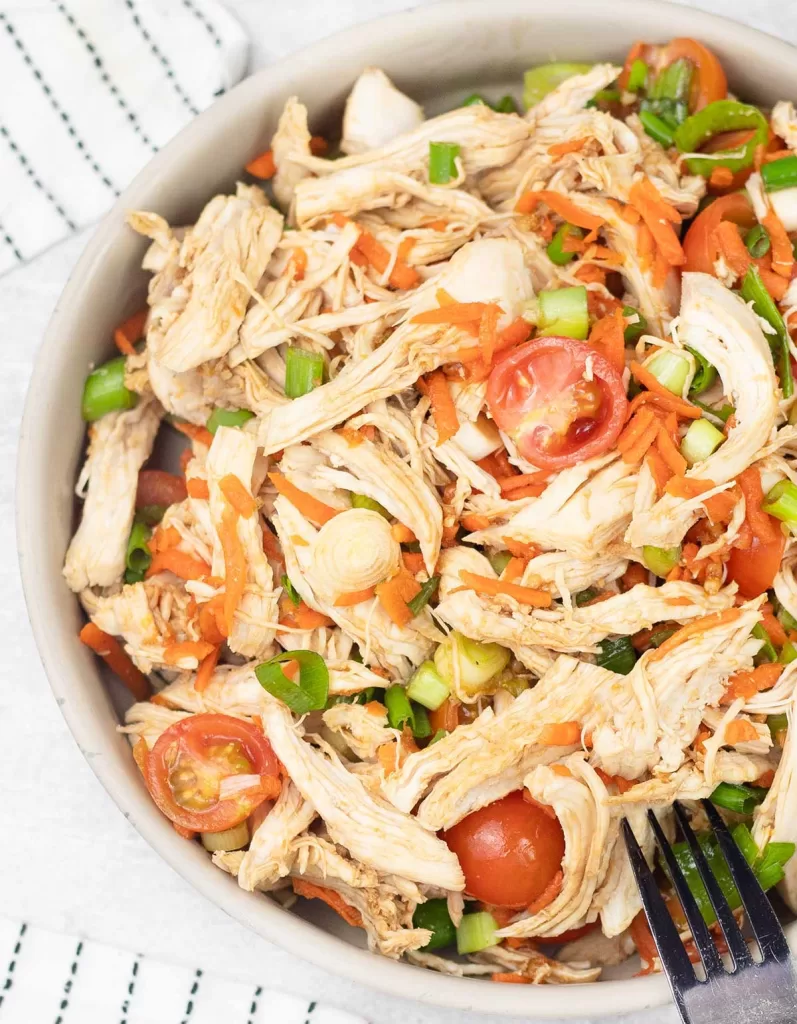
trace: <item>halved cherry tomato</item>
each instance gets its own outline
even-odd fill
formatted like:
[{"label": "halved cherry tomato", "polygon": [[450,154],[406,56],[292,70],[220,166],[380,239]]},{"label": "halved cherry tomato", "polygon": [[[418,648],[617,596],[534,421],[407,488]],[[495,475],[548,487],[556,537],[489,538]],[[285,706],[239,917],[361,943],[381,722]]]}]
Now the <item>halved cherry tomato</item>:
[{"label": "halved cherry tomato", "polygon": [[755,598],[770,588],[780,567],[785,545],[785,538],[779,530],[777,539],[769,543],[763,544],[754,535],[750,548],[732,548],[727,564],[728,578],[736,582],[742,596],[748,599]]},{"label": "halved cherry tomato", "polygon": [[466,893],[494,906],[520,908],[528,906],[542,894],[560,869],[564,851],[564,836],[559,822],[538,805],[526,802],[521,792],[515,792],[469,815],[452,828],[442,834],[443,839],[458,858],[466,879]]},{"label": "halved cherry tomato", "polygon": [[554,470],[564,468],[606,451],[615,443],[625,421],[627,402],[621,378],[616,369],[601,355],[584,343],[569,338],[552,336],[535,339],[515,348],[495,366],[488,379],[487,400],[491,414],[497,425],[514,439],[522,455],[537,467]]},{"label": "halved cherry tomato", "polygon": [[686,37],[680,37],[672,40],[663,50],[660,57],[660,68],[664,68],[681,58],[688,60],[697,69],[693,75],[690,90],[689,108],[692,113],[715,101],[727,97],[727,78],[719,60],[713,52],[696,40]]},{"label": "halved cherry tomato", "polygon": [[[279,764],[268,740],[253,725],[227,715],[210,713],[194,715],[173,724],[164,731],[147,757],[145,778],[154,802],[171,821],[185,828],[200,832],[219,832],[239,824],[264,800],[275,797],[280,791]],[[219,794],[221,782],[236,776],[250,776],[251,784],[225,797]]]},{"label": "halved cherry tomato", "polygon": [[702,272],[714,276],[715,272],[714,265],[718,255],[718,248],[713,244],[712,236],[721,222],[726,220],[734,222],[744,228],[751,228],[757,222],[750,201],[743,193],[734,193],[714,199],[693,221],[682,242],[687,261],[682,270]]},{"label": "halved cherry tomato", "polygon": [[186,500],[187,495],[186,484],[184,478],[160,470],[146,469],[139,472],[136,496],[136,509],[154,505],[167,506]]}]

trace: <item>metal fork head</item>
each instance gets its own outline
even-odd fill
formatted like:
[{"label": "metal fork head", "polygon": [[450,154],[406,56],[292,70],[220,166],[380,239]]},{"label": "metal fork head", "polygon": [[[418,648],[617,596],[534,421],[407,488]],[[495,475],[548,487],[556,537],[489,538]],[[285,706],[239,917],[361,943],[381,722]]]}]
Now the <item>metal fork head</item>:
[{"label": "metal fork head", "polygon": [[648,811],[648,821],[681,905],[705,974],[705,981],[698,978],[651,870],[626,819],[621,826],[643,907],[680,1015],[687,1024],[707,1024],[720,1021],[724,1024],[795,1024],[797,1020],[797,985],[790,961],[788,946],[772,906],[714,806],[703,800],[703,806],[717,842],[729,868],[760,951],[760,962],[755,961],[735,917],[707,862],[681,804],[674,804],[677,821],[695,862],[727,944],[732,970],[726,970],[722,957],[654,812]]}]

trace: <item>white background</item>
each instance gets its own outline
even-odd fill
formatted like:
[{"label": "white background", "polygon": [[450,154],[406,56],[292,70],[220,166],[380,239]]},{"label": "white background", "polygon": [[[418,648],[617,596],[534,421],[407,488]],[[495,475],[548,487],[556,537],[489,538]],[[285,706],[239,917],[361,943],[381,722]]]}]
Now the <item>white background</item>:
[{"label": "white background", "polygon": [[[494,1021],[498,1018],[447,1012],[380,995],[316,969],[247,932],[196,893],[156,856],[116,809],[77,750],[53,700],[30,633],[20,587],[15,553],[13,484],[19,423],[32,361],[56,300],[91,231],[62,243],[27,266],[0,278],[0,697],[0,835],[4,851],[0,863],[0,913],[57,930],[77,934],[268,987],[277,988],[348,1009],[378,1024]],[[250,31],[253,67],[259,67],[353,23],[410,6],[405,0],[224,0]],[[797,42],[797,6],[790,0],[702,0],[698,5]],[[673,1009],[638,1015],[639,1024],[664,1024],[677,1020]],[[678,34],[677,10],[673,9],[673,36]]]}]

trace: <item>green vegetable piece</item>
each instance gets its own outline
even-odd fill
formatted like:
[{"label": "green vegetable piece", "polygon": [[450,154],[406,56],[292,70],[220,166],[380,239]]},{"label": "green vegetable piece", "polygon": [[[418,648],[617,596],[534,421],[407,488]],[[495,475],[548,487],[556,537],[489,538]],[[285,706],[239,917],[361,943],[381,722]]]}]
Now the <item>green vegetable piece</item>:
[{"label": "green vegetable piece", "polygon": [[138,398],[137,394],[127,389],[124,384],[126,360],[124,356],[119,356],[98,367],[88,375],[84,387],[81,405],[82,418],[87,422],[94,422],[110,412],[131,409],[137,404]]},{"label": "green vegetable piece", "polygon": [[413,616],[418,616],[434,595],[436,593],[440,580],[440,576],[433,576],[421,585],[421,590],[407,604]]},{"label": "green vegetable piece", "polygon": [[693,420],[681,442],[680,451],[690,467],[707,459],[725,440],[725,435],[706,419],[702,418],[698,420]]},{"label": "green vegetable piece", "polygon": [[430,746],[438,742],[444,738],[449,734],[447,730],[443,729],[438,729],[430,741],[428,745]]},{"label": "green vegetable piece", "polygon": [[593,65],[584,63],[553,62],[546,64],[540,65],[526,71],[524,77],[523,103],[527,109],[536,105],[550,92],[572,76],[587,73]]},{"label": "green vegetable piece", "polygon": [[762,165],[761,174],[765,189],[769,192],[777,191],[797,186],[797,156],[791,155]]},{"label": "green vegetable piece", "polygon": [[583,607],[599,595],[600,591],[595,587],[590,587],[585,590],[575,595],[574,599],[577,607]]},{"label": "green vegetable piece", "polygon": [[745,245],[748,251],[753,258],[762,258],[769,250],[771,245],[769,233],[765,227],[760,224],[756,224],[746,233],[744,239]]},{"label": "green vegetable piece", "polygon": [[646,365],[646,369],[650,371],[665,388],[675,395],[681,398],[690,369],[688,359],[671,351],[664,349],[656,354]]},{"label": "green vegetable piece", "polygon": [[150,505],[143,506],[136,511],[135,520],[142,523],[148,526],[153,526],[158,524],[162,519],[168,506],[162,505]]},{"label": "green vegetable piece", "polygon": [[287,595],[296,608],[301,604],[302,600],[301,596],[298,593],[287,575],[283,574],[281,578],[281,584]]},{"label": "green vegetable piece", "polygon": [[648,325],[646,318],[642,315],[638,309],[630,306],[624,306],[622,310],[623,315],[626,319],[633,316],[639,317],[635,323],[626,325],[624,332],[624,343],[631,344],[637,341],[639,337],[647,331]]},{"label": "green vegetable piece", "polygon": [[663,147],[669,148],[673,145],[675,140],[672,128],[660,117],[648,109],[641,109],[639,112],[639,118],[646,133]]},{"label": "green vegetable piece", "polygon": [[598,645],[600,650],[596,657],[596,664],[608,670],[619,674],[626,675],[630,673],[636,662],[637,656],[629,637],[618,637],[614,639],[606,639]]},{"label": "green vegetable piece", "polygon": [[711,794],[709,798],[715,805],[742,815],[751,815],[756,806],[763,802],[766,795],[766,790],[750,786],[725,783],[720,783]]},{"label": "green vegetable piece", "polygon": [[593,108],[597,107],[599,103],[608,103],[619,102],[621,98],[620,90],[607,88],[598,91],[585,105],[586,108]]},{"label": "green vegetable piece", "polygon": [[421,950],[425,951],[432,951],[453,946],[456,941],[456,930],[448,911],[446,898],[432,898],[417,906],[413,915],[413,927],[429,930],[432,934],[430,940]]},{"label": "green vegetable piece", "polygon": [[457,951],[460,955],[477,952],[496,945],[498,941],[495,934],[498,926],[492,915],[487,912],[481,912],[463,915],[461,922],[456,931]]},{"label": "green vegetable piece", "polygon": [[717,375],[716,368],[705,359],[702,355],[692,348],[686,347],[695,359],[697,364],[697,369],[690,385],[689,396],[697,395],[702,393],[709,389],[715,382]]},{"label": "green vegetable piece", "polygon": [[681,557],[681,545],[665,548],[649,545],[644,545],[642,551],[645,566],[658,577],[665,578],[679,562]]},{"label": "green vegetable piece", "polygon": [[694,69],[691,62],[684,58],[679,58],[664,68],[657,76],[649,90],[649,98],[656,100],[665,100],[675,103],[687,104]]},{"label": "green vegetable piece", "polygon": [[657,648],[668,639],[675,634],[676,630],[672,628],[668,629],[664,629],[656,631],[650,635],[650,643],[652,647]]},{"label": "green vegetable piece", "polygon": [[649,69],[647,64],[642,59],[636,59],[632,62],[626,87],[629,92],[638,92],[644,88],[647,78]]},{"label": "green vegetable piece", "polygon": [[[680,152],[689,154],[684,162],[691,173],[709,177],[716,166],[723,166],[735,172],[752,165],[757,146],[766,144],[768,137],[768,121],[757,107],[726,99],[711,103],[685,120],[678,128],[675,134],[675,142]],[[723,132],[752,129],[754,133],[750,140],[734,150],[724,150],[711,154],[697,153],[698,149],[712,137]]]},{"label": "green vegetable piece", "polygon": [[408,697],[413,701],[433,711],[440,707],[450,695],[450,688],[439,675],[433,661],[428,660],[421,663],[409,681],[406,692]]},{"label": "green vegetable piece", "polygon": [[692,399],[693,403],[710,415],[715,417],[725,424],[735,411],[734,407],[726,403],[718,409],[707,405],[696,399]]},{"label": "green vegetable piece", "polygon": [[538,336],[565,336],[580,340],[586,340],[589,329],[589,319],[587,301],[587,292],[585,286],[577,286],[539,292],[538,298],[539,308]]},{"label": "green vegetable piece", "polygon": [[456,631],[452,631],[443,643],[439,644],[434,655],[434,662],[440,677],[451,687],[455,678],[454,665],[456,660],[460,686],[469,693],[474,694],[484,692],[495,677],[506,668],[511,656],[507,649],[495,643],[484,643],[473,640]]},{"label": "green vegetable piece", "polygon": [[732,837],[743,854],[748,864],[752,867],[755,863],[759,855],[759,851],[748,826],[744,823],[740,823],[731,830]]},{"label": "green vegetable piece", "polygon": [[215,435],[218,428],[222,426],[234,428],[240,428],[249,420],[254,417],[254,413],[249,410],[241,409],[229,409],[215,408],[207,420],[206,427],[211,434]]},{"label": "green vegetable piece", "polygon": [[754,311],[771,325],[775,330],[776,334],[768,339],[776,364],[782,392],[784,398],[791,397],[794,392],[794,387],[789,346],[789,336],[783,319],[774,301],[764,285],[756,266],[751,266],[744,277],[741,288],[741,295],[745,302],[752,302]]},{"label": "green vegetable piece", "polygon": [[285,364],[285,393],[288,398],[295,399],[307,394],[322,383],[324,370],[324,358],[321,354],[297,347],[292,346],[287,349]]},{"label": "green vegetable piece", "polygon": [[462,103],[463,107],[471,106],[480,104],[482,105],[489,106],[485,98],[480,93],[471,93]]},{"label": "green vegetable piece", "polygon": [[781,664],[788,664],[797,659],[797,647],[789,640],[782,648],[778,659]]},{"label": "green vegetable piece", "polygon": [[[258,680],[265,690],[283,702],[295,714],[303,715],[311,711],[324,709],[328,697],[329,675],[327,666],[322,656],[307,650],[285,651],[257,667],[255,673]],[[282,670],[281,664],[295,660],[299,666],[299,681],[298,685],[287,678]]]},{"label": "green vegetable piece", "polygon": [[152,534],[152,529],[142,522],[134,522],[128,541],[126,556],[126,569],[136,573],[145,573],[152,563],[152,554],[147,544]]},{"label": "green vegetable piece", "polygon": [[513,113],[518,113],[518,107],[512,95],[506,94],[497,101],[493,106],[493,108],[496,112],[508,114]]},{"label": "green vegetable piece", "polygon": [[568,252],[563,249],[563,244],[568,237],[582,238],[584,233],[581,229],[568,223],[563,223],[557,230],[546,249],[548,256],[555,265],[563,266],[575,259],[578,253],[574,252]]},{"label": "green vegetable piece", "polygon": [[762,505],[764,511],[786,523],[797,525],[797,486],[788,479],[783,479],[775,484],[768,492]]},{"label": "green vegetable piece", "polygon": [[459,156],[461,148],[459,144],[447,142],[429,142],[429,183],[436,185],[445,185],[457,177],[456,157]]},{"label": "green vegetable piece", "polygon": [[778,658],[777,652],[765,629],[761,623],[757,623],[752,629],[751,634],[755,638],[763,641],[762,646],[754,658],[754,662],[756,665],[775,662]]},{"label": "green vegetable piece", "polygon": [[513,556],[507,551],[496,551],[488,556],[490,563],[496,574],[500,576],[506,568],[506,567]]},{"label": "green vegetable piece", "polygon": [[126,569],[123,578],[125,584],[130,585],[143,581],[145,578],[145,572],[141,571]]},{"label": "green vegetable piece", "polygon": [[352,508],[367,509],[378,513],[387,519],[391,519],[391,514],[377,501],[365,495],[352,493],[350,499]]},{"label": "green vegetable piece", "polygon": [[413,719],[413,713],[411,705],[404,687],[398,684],[394,684],[385,690],[385,705],[387,709],[389,727],[396,729],[402,729],[406,723],[412,727]]},{"label": "green vegetable piece", "polygon": [[432,732],[427,710],[423,705],[412,703],[412,711],[411,730],[415,739],[425,739],[431,736]]},{"label": "green vegetable piece", "polygon": [[788,717],[786,713],[781,713],[767,716],[767,724],[773,740],[774,742],[779,734],[785,734],[788,729]]}]

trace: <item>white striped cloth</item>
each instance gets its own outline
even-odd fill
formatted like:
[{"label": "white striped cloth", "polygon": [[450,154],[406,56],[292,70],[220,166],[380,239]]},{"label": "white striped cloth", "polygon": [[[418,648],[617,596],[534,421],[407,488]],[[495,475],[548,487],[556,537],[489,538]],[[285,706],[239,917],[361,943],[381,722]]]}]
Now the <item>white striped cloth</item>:
[{"label": "white striped cloth", "polygon": [[245,74],[249,40],[238,22],[214,0],[0,0],[0,274],[27,260],[70,233],[99,218],[146,162],[196,114]]},{"label": "white striped cloth", "polygon": [[306,999],[220,977],[200,969],[177,966],[101,944],[0,917],[0,1024],[367,1024],[362,1018]]}]

